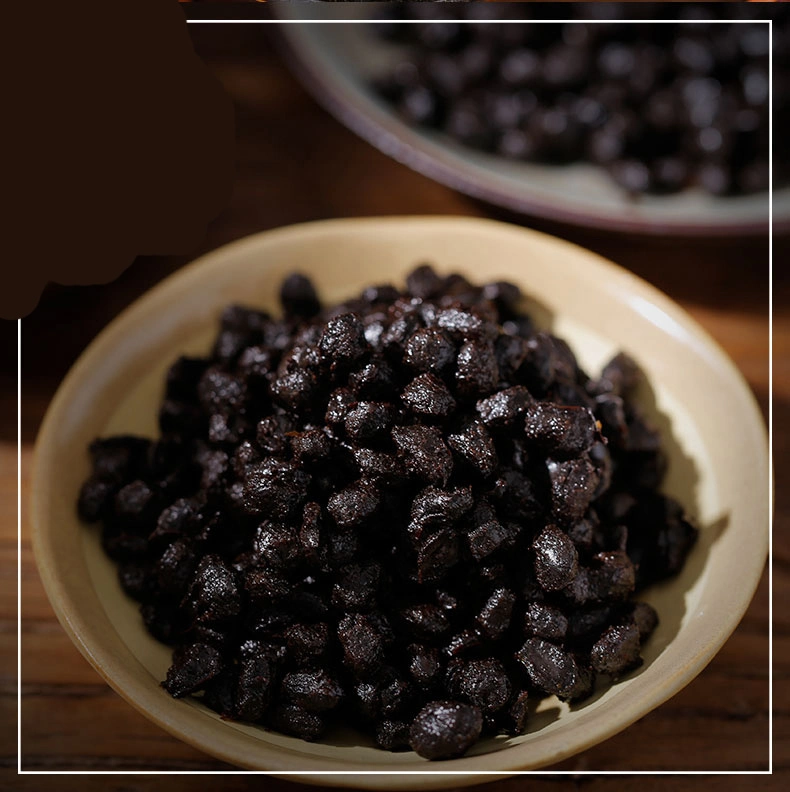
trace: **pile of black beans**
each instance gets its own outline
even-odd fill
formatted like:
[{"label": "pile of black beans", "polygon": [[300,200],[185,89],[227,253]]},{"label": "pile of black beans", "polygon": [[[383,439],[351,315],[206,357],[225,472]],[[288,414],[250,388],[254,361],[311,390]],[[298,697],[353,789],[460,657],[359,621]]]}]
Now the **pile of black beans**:
[{"label": "pile of black beans", "polygon": [[[439,130],[462,144],[514,160],[558,164],[586,161],[601,166],[628,194],[673,193],[695,185],[714,195],[744,194],[769,189],[769,31],[766,22],[673,22],[652,24],[590,21],[588,17],[660,17],[667,5],[677,14],[677,4],[574,4],[573,21],[551,24],[532,22],[497,24],[491,19],[529,14],[529,5],[477,4],[454,6],[454,15],[478,21],[405,24],[390,22],[374,25],[380,34],[402,45],[402,57],[375,81],[376,90],[411,124]],[[775,45],[774,73],[775,95],[774,119],[789,119],[790,53]],[[700,6],[691,15],[701,19],[738,17],[724,8]],[[790,26],[786,12],[774,21],[777,44],[787,45]],[[398,12],[401,18],[420,19],[426,10],[408,2]],[[777,159],[787,160],[787,142],[778,141]],[[776,169],[775,184],[787,176],[786,170]]]},{"label": "pile of black beans", "polygon": [[484,734],[520,734],[528,727],[530,706],[549,694],[572,702],[641,665],[640,648],[658,622],[653,608],[632,598],[635,591],[679,572],[697,534],[678,504],[658,491],[665,465],[661,439],[632,397],[642,375],[633,360],[620,353],[593,380],[582,370],[566,342],[537,328],[522,310],[520,289],[505,281],[476,286],[460,275],[442,276],[425,264],[409,274],[405,289],[374,285],[344,304],[322,309],[311,281],[295,273],[281,285],[282,317],[235,305],[226,310],[210,357],[178,359],[168,372],[157,440],[126,436],[97,439],[90,447],[94,471],[81,490],[78,507],[83,520],[101,522],[103,547],[119,566],[120,584],[140,605],[150,633],[175,648],[164,686],[175,698],[193,694],[226,718],[253,722],[309,740],[317,740],[333,723],[354,724],[387,750],[411,748],[430,760],[460,756]]}]

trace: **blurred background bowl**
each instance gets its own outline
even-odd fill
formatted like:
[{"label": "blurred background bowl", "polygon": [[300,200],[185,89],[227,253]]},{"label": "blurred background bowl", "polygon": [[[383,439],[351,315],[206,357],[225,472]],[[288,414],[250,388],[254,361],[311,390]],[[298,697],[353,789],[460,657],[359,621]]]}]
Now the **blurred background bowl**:
[{"label": "blurred background bowl", "polygon": [[[599,167],[585,162],[559,166],[512,160],[460,144],[445,133],[408,124],[370,85],[403,57],[403,47],[378,38],[369,23],[378,12],[367,4],[344,4],[343,18],[356,18],[359,23],[306,23],[277,25],[288,62],[306,87],[322,105],[356,133],[393,158],[445,185],[508,211],[570,224],[624,232],[682,236],[723,236],[763,234],[768,230],[769,199],[768,192],[717,197],[695,187],[670,195],[649,194],[631,198]],[[790,230],[790,187],[774,192],[773,219],[776,232]],[[298,20],[309,14],[295,3],[272,6],[273,12],[282,20]],[[310,4],[309,18],[338,19],[338,12],[329,4]]]}]

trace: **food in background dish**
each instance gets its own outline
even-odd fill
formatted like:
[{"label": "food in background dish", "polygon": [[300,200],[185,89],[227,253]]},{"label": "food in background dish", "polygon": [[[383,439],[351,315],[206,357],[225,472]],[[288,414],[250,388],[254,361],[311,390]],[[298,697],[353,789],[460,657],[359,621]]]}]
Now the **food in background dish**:
[{"label": "food in background dish", "polygon": [[[575,6],[570,11],[577,21],[560,23],[529,22],[498,24],[493,19],[527,15],[530,10],[499,5],[481,8],[458,6],[456,13],[474,22],[377,23],[373,28],[402,47],[402,54],[375,82],[376,90],[411,124],[441,131],[464,145],[515,160],[550,163],[591,162],[603,168],[627,193],[672,193],[694,186],[718,196],[768,190],[769,184],[769,31],[767,22],[705,22],[630,23],[588,20],[591,15],[605,19],[614,9],[607,5],[608,13]],[[774,46],[774,121],[778,129],[790,114],[790,64],[787,47]],[[625,5],[628,17],[659,18],[667,11],[658,4]],[[775,37],[779,45],[790,37],[787,13],[775,18]],[[393,13],[409,19],[423,19],[419,5],[407,4]],[[696,19],[732,18],[733,13],[701,7]],[[777,141],[776,162],[788,161],[786,142]],[[775,170],[775,184],[787,176],[783,169]],[[734,13],[748,18],[748,8]]]}]

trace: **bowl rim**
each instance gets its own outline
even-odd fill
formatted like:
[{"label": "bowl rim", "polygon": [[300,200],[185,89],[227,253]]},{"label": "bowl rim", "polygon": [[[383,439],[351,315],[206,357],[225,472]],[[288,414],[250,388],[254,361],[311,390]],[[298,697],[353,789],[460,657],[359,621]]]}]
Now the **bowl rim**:
[{"label": "bowl rim", "polygon": [[[649,236],[695,237],[713,238],[764,235],[772,228],[774,233],[790,232],[790,217],[775,216],[770,223],[767,201],[770,191],[766,191],[766,214],[764,220],[754,219],[731,222],[710,223],[703,220],[632,218],[615,212],[597,213],[593,210],[567,208],[559,198],[550,200],[537,196],[521,195],[482,176],[473,169],[459,164],[453,148],[428,141],[420,130],[413,128],[401,120],[391,111],[372,112],[358,97],[349,95],[332,71],[322,69],[318,57],[305,46],[301,38],[304,34],[299,25],[280,24],[274,35],[289,66],[314,99],[345,126],[384,154],[431,179],[461,193],[517,214],[575,226]],[[278,21],[294,21],[298,12],[274,7],[273,12]],[[453,159],[444,160],[449,153]]]},{"label": "bowl rim", "polygon": [[[414,786],[409,776],[419,776],[421,788],[429,789],[476,784],[524,772],[558,762],[618,733],[681,690],[702,671],[737,627],[759,583],[768,549],[768,531],[759,535],[744,578],[750,581],[740,602],[721,621],[714,637],[709,639],[691,660],[663,680],[660,695],[651,695],[652,706],[643,712],[638,704],[625,702],[618,719],[581,744],[560,745],[555,752],[536,763],[529,759],[529,744],[510,746],[503,750],[454,760],[438,769],[414,770],[391,765],[384,771],[378,766],[360,764],[358,770],[336,770],[337,775],[326,775],[335,759],[303,756],[296,760],[272,746],[261,744],[260,753],[268,765],[262,770],[260,760],[251,764],[241,750],[234,750],[234,740],[205,739],[213,727],[196,736],[192,727],[181,724],[182,716],[166,707],[150,710],[146,704],[151,699],[149,686],[140,682],[103,647],[100,635],[81,617],[78,604],[73,600],[64,575],[52,550],[48,516],[41,499],[35,497],[52,471],[53,446],[61,416],[84,377],[112,350],[114,344],[149,306],[199,278],[205,268],[218,265],[231,249],[236,253],[257,249],[268,240],[304,240],[306,234],[319,237],[327,231],[353,232],[356,227],[432,225],[441,224],[451,233],[454,227],[471,225],[501,233],[528,235],[583,255],[604,274],[640,292],[690,334],[719,365],[725,368],[733,386],[741,390],[750,407],[748,419],[760,433],[768,475],[768,434],[755,397],[740,371],[714,339],[675,302],[638,276],[582,247],[544,233],[488,219],[446,216],[396,216],[337,219],[308,222],[259,232],[214,249],[159,282],[129,305],[92,340],[62,380],[40,427],[33,454],[30,495],[32,542],[35,560],[45,591],[58,619],[73,643],[101,676],[122,697],[154,723],[181,740],[225,762],[270,774],[287,773],[288,777],[303,783],[373,789],[402,789]],[[771,477],[771,496],[767,511],[770,522],[773,509],[773,481]]]}]

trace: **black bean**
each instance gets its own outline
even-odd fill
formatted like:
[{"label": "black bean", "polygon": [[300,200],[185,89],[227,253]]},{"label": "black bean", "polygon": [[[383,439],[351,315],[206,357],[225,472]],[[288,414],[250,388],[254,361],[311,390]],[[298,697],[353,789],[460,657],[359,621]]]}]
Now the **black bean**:
[{"label": "black bean", "polygon": [[296,429],[288,417],[280,414],[274,414],[262,419],[258,424],[256,430],[256,441],[259,447],[268,455],[278,456],[284,454],[288,448],[288,434]]},{"label": "black bean", "polygon": [[299,463],[307,463],[326,460],[331,455],[331,444],[325,432],[319,429],[313,429],[303,432],[297,432],[290,434],[289,439],[295,461]]},{"label": "black bean", "polygon": [[405,608],[399,613],[403,620],[415,634],[422,638],[434,638],[444,634],[449,628],[449,620],[446,614],[439,606],[431,604],[423,604]]},{"label": "black bean", "polygon": [[390,396],[396,385],[394,372],[387,362],[382,360],[378,360],[367,364],[357,371],[351,373],[349,377],[349,383],[361,399],[373,399]]},{"label": "black bean", "polygon": [[642,664],[642,659],[640,655],[640,642],[639,631],[634,623],[620,625],[609,626],[591,649],[591,664],[596,671],[616,677]]},{"label": "black bean", "polygon": [[289,626],[284,632],[284,636],[289,657],[299,666],[305,666],[318,661],[325,655],[329,644],[329,628],[326,623],[308,624],[297,623]]},{"label": "black bean", "polygon": [[[504,333],[497,338],[495,349],[500,375],[504,381],[511,381],[517,374],[527,357],[528,351],[528,342],[519,332],[509,333],[508,330],[522,330],[511,320],[503,324]],[[530,329],[526,332],[531,335]]]},{"label": "black bean", "polygon": [[355,527],[359,526],[370,520],[378,511],[381,501],[378,490],[371,483],[364,480],[360,480],[328,498],[327,509],[337,525],[342,528]]},{"label": "black bean", "polygon": [[622,447],[627,444],[628,436],[628,429],[624,407],[623,399],[610,393],[605,393],[597,397],[595,403],[595,415],[601,423],[601,430],[608,442]]},{"label": "black bean", "polygon": [[235,674],[227,669],[206,684],[203,699],[203,703],[211,709],[217,712],[224,718],[235,718],[235,690],[237,686],[237,680]]},{"label": "black bean", "polygon": [[195,554],[188,542],[181,540],[176,540],[166,548],[155,566],[158,589],[164,594],[174,595],[180,599],[191,578],[197,562]]},{"label": "black bean", "polygon": [[532,685],[545,693],[555,695],[564,700],[574,700],[588,693],[591,687],[590,673],[583,668],[573,656],[552,643],[538,638],[528,638],[515,656],[525,669]]},{"label": "black bean", "polygon": [[280,374],[270,383],[270,391],[272,399],[275,403],[291,411],[309,408],[316,398],[320,390],[320,382],[314,373],[308,370],[302,369]]},{"label": "black bean", "polygon": [[447,690],[454,697],[475,705],[485,714],[492,714],[504,707],[511,695],[511,682],[501,661],[491,658],[477,660],[461,661],[448,670]]},{"label": "black bean", "polygon": [[396,361],[400,357],[404,343],[408,337],[421,327],[422,323],[416,309],[412,306],[403,314],[402,306],[397,303],[389,308],[389,315],[394,318],[386,329],[382,333],[379,339],[379,343],[385,354]]},{"label": "black bean", "polygon": [[534,519],[542,510],[538,492],[539,482],[534,481],[518,470],[505,468],[501,470],[501,475],[494,481],[492,495],[497,501],[501,513],[506,515],[515,521],[522,520],[526,521]]},{"label": "black bean", "polygon": [[640,381],[642,374],[637,364],[627,355],[620,353],[613,358],[604,368],[601,375],[601,382],[606,384],[606,390],[610,391],[617,395],[621,396],[630,394]]},{"label": "black bean", "polygon": [[225,621],[237,615],[241,608],[241,602],[233,571],[229,569],[220,557],[215,555],[206,555],[200,561],[190,588],[189,595],[195,617],[198,621]]},{"label": "black bean", "polygon": [[93,476],[84,482],[79,493],[78,506],[78,515],[87,522],[96,522],[111,508],[113,496],[117,490],[117,485],[111,480]]},{"label": "black bean", "polygon": [[382,573],[380,564],[371,563],[366,565],[352,564],[348,565],[340,570],[337,582],[333,586],[331,600],[333,606],[344,611],[370,610],[376,603],[376,599],[381,581]]},{"label": "black bean", "polygon": [[89,447],[93,468],[93,474],[99,478],[116,481],[122,484],[127,483],[141,474],[145,466],[147,455],[152,442],[146,438],[127,435],[94,440]]},{"label": "black bean", "polygon": [[554,525],[548,525],[534,541],[532,547],[535,553],[535,575],[542,588],[546,591],[558,591],[569,585],[575,577],[578,571],[578,554],[576,548],[571,539]]},{"label": "black bean", "polygon": [[647,603],[643,602],[634,602],[631,611],[631,615],[637,627],[639,633],[640,641],[646,640],[654,631],[658,624],[658,616],[654,608]]},{"label": "black bean", "polygon": [[227,453],[221,450],[208,450],[204,453],[200,453],[197,458],[202,470],[200,485],[201,489],[208,493],[215,493],[223,489],[229,472],[230,460]]},{"label": "black bean", "polygon": [[299,564],[303,557],[304,552],[299,535],[294,527],[278,522],[266,520],[257,529],[253,544],[253,551],[268,568],[280,572],[290,570]]},{"label": "black bean", "polygon": [[404,404],[415,414],[436,418],[443,418],[449,415],[454,409],[456,404],[455,400],[445,384],[432,373],[427,373],[418,376],[405,387],[401,395]]},{"label": "black bean", "polygon": [[217,338],[212,356],[226,362],[234,359],[243,348],[260,343],[263,339],[264,329],[270,318],[267,313],[237,305],[232,305],[224,310],[221,319],[221,330]]},{"label": "black bean", "polygon": [[461,433],[448,435],[447,445],[471,469],[476,470],[485,478],[496,470],[497,460],[496,449],[493,440],[483,424],[478,421],[471,421]]},{"label": "black bean", "polygon": [[151,562],[131,561],[119,567],[119,580],[124,590],[128,595],[141,602],[149,600],[156,592],[152,566]]},{"label": "black bean", "polygon": [[456,384],[461,394],[472,396],[486,395],[495,389],[499,381],[499,372],[497,360],[493,344],[487,340],[474,339],[464,343],[457,356]]},{"label": "black bean", "polygon": [[527,439],[539,445],[549,453],[555,455],[577,456],[590,448],[595,440],[597,430],[595,418],[588,408],[580,407],[569,407],[546,402],[538,402],[524,405],[525,416],[525,434]]},{"label": "black bean", "polygon": [[409,744],[420,756],[429,759],[449,759],[463,755],[477,740],[482,728],[482,715],[480,709],[474,706],[452,701],[435,701],[428,704],[419,712],[411,726]]},{"label": "black bean", "polygon": [[205,371],[198,385],[198,396],[203,410],[209,415],[217,413],[228,416],[239,413],[243,410],[247,394],[245,385],[243,381],[218,367],[211,367]]},{"label": "black bean", "polygon": [[141,530],[147,528],[152,528],[156,518],[157,510],[157,500],[156,493],[144,482],[139,479],[128,484],[118,491],[115,496],[113,505],[114,515],[118,525],[133,530]]},{"label": "black bean", "polygon": [[451,658],[462,657],[476,650],[482,645],[483,641],[480,634],[477,630],[467,629],[453,636],[444,648],[444,654]]},{"label": "black bean", "polygon": [[193,358],[182,356],[169,368],[166,378],[166,398],[184,402],[197,402],[197,390],[198,384],[207,367],[207,361],[202,358]]},{"label": "black bean", "polygon": [[338,637],[344,652],[344,660],[346,664],[356,675],[361,676],[369,675],[379,669],[383,661],[384,649],[381,635],[369,617],[358,614],[352,614],[344,617],[338,625]]},{"label": "black bean", "polygon": [[611,163],[610,174],[614,181],[628,193],[635,195],[650,191],[653,187],[650,169],[645,163],[635,159],[625,159]]},{"label": "black bean", "polygon": [[359,552],[360,543],[358,534],[352,529],[344,529],[337,532],[330,533],[328,539],[328,561],[322,571],[328,571],[344,564],[350,563],[358,556]]},{"label": "black bean", "polygon": [[486,427],[499,429],[513,426],[517,418],[526,412],[533,400],[527,388],[520,386],[513,387],[502,390],[487,398],[477,402],[476,409]]},{"label": "black bean", "polygon": [[406,287],[408,292],[411,296],[424,299],[434,297],[438,295],[442,287],[442,280],[430,265],[425,264],[417,267],[407,276]]},{"label": "black bean", "polygon": [[472,508],[474,502],[471,487],[460,488],[452,490],[443,490],[430,485],[419,492],[412,502],[410,515],[409,532],[413,538],[419,540],[426,529],[438,526],[447,526],[451,525]]},{"label": "black bean", "polygon": [[410,122],[421,124],[434,124],[440,115],[440,111],[437,97],[435,93],[424,87],[409,88],[404,94],[399,107],[401,112]]},{"label": "black bean", "polygon": [[319,714],[309,712],[296,704],[290,703],[284,703],[278,705],[272,714],[272,724],[279,730],[285,733],[294,735],[308,741],[314,741],[319,739],[326,729],[326,723]]},{"label": "black bean", "polygon": [[349,365],[356,362],[367,353],[369,346],[365,336],[364,327],[358,316],[354,314],[344,314],[329,321],[324,328],[319,344],[321,354],[325,360],[336,365]]},{"label": "black bean", "polygon": [[343,691],[338,682],[321,669],[313,671],[293,672],[285,675],[282,684],[282,692],[285,698],[308,712],[317,713],[332,709],[339,704],[343,697]]},{"label": "black bean", "polygon": [[475,525],[469,532],[467,538],[470,551],[475,560],[480,561],[498,550],[512,543],[513,535],[511,531],[497,520],[493,518]]},{"label": "black bean", "polygon": [[404,350],[404,362],[415,370],[423,372],[433,372],[440,376],[447,373],[454,363],[456,355],[455,346],[449,338],[440,328],[425,328],[418,330],[408,337]]},{"label": "black bean", "polygon": [[388,433],[390,429],[395,416],[395,411],[391,405],[384,403],[360,401],[353,406],[345,416],[344,425],[346,433],[351,440],[362,444]]},{"label": "black bean", "polygon": [[168,670],[166,680],[162,685],[173,697],[181,697],[202,689],[212,679],[219,674],[223,667],[222,660],[220,654],[215,648],[205,644],[192,644],[176,651],[173,664]]},{"label": "black bean", "polygon": [[385,669],[379,693],[379,714],[387,718],[399,717],[412,710],[414,690],[413,686],[409,681],[400,678],[393,668]]},{"label": "black bean", "polygon": [[402,462],[406,469],[417,478],[430,483],[445,485],[449,479],[453,468],[452,456],[444,442],[440,431],[434,427],[416,426],[395,426],[392,431],[392,436]]},{"label": "black bean", "polygon": [[243,586],[252,605],[269,605],[285,598],[291,593],[291,585],[281,574],[270,569],[248,568],[242,574]]},{"label": "black bean", "polygon": [[417,552],[417,578],[420,583],[441,580],[450,569],[457,564],[460,559],[460,548],[457,533],[451,529],[445,529],[430,535],[420,543]]},{"label": "black bean", "polygon": [[598,473],[590,461],[582,459],[559,462],[552,460],[547,465],[551,486],[552,515],[558,520],[569,523],[577,522],[583,518],[595,494],[599,479]]},{"label": "black bean", "polygon": [[568,620],[564,613],[557,607],[541,602],[531,602],[526,606],[524,627],[525,633],[557,643],[561,643],[565,637],[568,630]]},{"label": "black bean", "polygon": [[280,300],[286,315],[306,318],[310,318],[320,311],[320,304],[313,283],[305,276],[298,273],[293,273],[284,280],[280,289]]},{"label": "black bean", "polygon": [[234,700],[234,716],[240,720],[256,721],[262,718],[271,700],[275,670],[269,657],[256,654],[242,659],[239,664],[238,677]]},{"label": "black bean", "polygon": [[248,381],[253,388],[265,384],[267,376],[275,369],[275,356],[270,349],[262,346],[246,347],[239,358],[237,366],[237,373]]},{"label": "black bean", "polygon": [[405,721],[399,721],[384,719],[377,725],[375,735],[376,744],[385,750],[394,751],[409,749],[409,736],[410,724]]},{"label": "black bean", "polygon": [[408,668],[410,676],[418,686],[425,689],[430,689],[438,683],[443,671],[440,653],[437,649],[417,644],[414,644],[408,647],[409,664]]},{"label": "black bean", "polygon": [[309,476],[292,464],[272,459],[268,459],[248,469],[244,478],[243,503],[248,512],[253,515],[268,513],[275,517],[286,517],[302,504],[306,498],[308,485],[310,480]]},{"label": "black bean", "polygon": [[524,733],[528,725],[529,711],[528,703],[530,698],[527,690],[519,690],[513,697],[508,707],[506,715],[503,719],[505,729],[509,734],[518,735]]},{"label": "black bean", "polygon": [[370,480],[379,480],[390,483],[406,477],[405,470],[397,456],[394,454],[366,448],[355,448],[354,453],[354,458],[361,474]]},{"label": "black bean", "polygon": [[593,598],[601,600],[623,600],[633,593],[635,585],[635,568],[630,558],[622,550],[598,553],[594,558],[595,565],[590,572],[590,585]]},{"label": "black bean", "polygon": [[509,627],[512,613],[516,598],[513,592],[503,588],[498,588],[490,596],[476,618],[477,626],[488,638],[493,639],[500,638]]},{"label": "black bean", "polygon": [[640,587],[648,583],[676,575],[682,567],[684,560],[696,542],[698,531],[685,517],[679,504],[667,497],[654,494],[639,501],[629,513],[627,521],[629,529],[627,553],[638,569],[637,582]]}]

